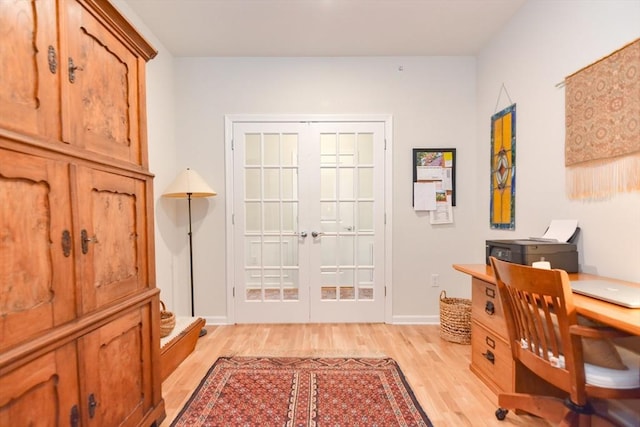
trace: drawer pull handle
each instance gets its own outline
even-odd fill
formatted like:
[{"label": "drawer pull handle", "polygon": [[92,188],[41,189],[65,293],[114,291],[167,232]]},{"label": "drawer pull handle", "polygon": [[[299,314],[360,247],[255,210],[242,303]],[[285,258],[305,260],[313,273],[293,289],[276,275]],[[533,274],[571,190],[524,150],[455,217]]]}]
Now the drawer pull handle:
[{"label": "drawer pull handle", "polygon": [[83,254],[87,254],[89,250],[89,248],[88,244],[91,243],[97,244],[99,242],[96,236],[90,237],[88,236],[88,232],[84,229],[82,230],[81,231],[81,244],[82,252]]},{"label": "drawer pull handle", "polygon": [[488,352],[482,354],[490,363],[495,364],[495,357],[492,351],[488,350],[486,351]]},{"label": "drawer pull handle", "polygon": [[493,315],[495,312],[495,307],[493,302],[491,301],[487,301],[485,305],[485,312],[489,315]]},{"label": "drawer pull handle", "polygon": [[95,415],[95,411],[98,404],[93,393],[91,393],[88,398],[89,417],[92,419]]},{"label": "drawer pull handle", "polygon": [[57,70],[57,55],[54,46],[50,45],[49,47],[48,45],[48,56],[47,54],[49,69],[52,74],[56,74]]},{"label": "drawer pull handle", "polygon": [[491,288],[485,288],[485,293],[488,297],[493,298],[495,298],[495,289]]},{"label": "drawer pull handle", "polygon": [[491,338],[487,336],[485,339],[485,343],[490,347],[493,349],[495,349],[495,341]]},{"label": "drawer pull handle", "polygon": [[78,427],[79,423],[79,410],[77,405],[75,405],[71,408],[70,415],[70,427]]},{"label": "drawer pull handle", "polygon": [[71,235],[69,231],[68,230],[64,230],[62,234],[62,244],[63,254],[65,257],[69,257],[71,253]]}]

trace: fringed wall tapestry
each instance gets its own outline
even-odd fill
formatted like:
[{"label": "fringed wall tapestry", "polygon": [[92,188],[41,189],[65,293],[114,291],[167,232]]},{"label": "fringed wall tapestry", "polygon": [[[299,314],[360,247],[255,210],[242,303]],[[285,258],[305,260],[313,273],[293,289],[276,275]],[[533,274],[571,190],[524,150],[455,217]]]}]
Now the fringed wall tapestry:
[{"label": "fringed wall tapestry", "polygon": [[491,118],[491,188],[490,211],[490,228],[497,229],[515,230],[515,164],[516,158],[515,154],[516,136],[516,104],[512,105],[495,114]]},{"label": "fringed wall tapestry", "polygon": [[567,191],[569,199],[605,199],[617,193],[640,190],[640,38],[605,57],[565,78],[565,112],[566,118],[565,161],[567,176]]}]

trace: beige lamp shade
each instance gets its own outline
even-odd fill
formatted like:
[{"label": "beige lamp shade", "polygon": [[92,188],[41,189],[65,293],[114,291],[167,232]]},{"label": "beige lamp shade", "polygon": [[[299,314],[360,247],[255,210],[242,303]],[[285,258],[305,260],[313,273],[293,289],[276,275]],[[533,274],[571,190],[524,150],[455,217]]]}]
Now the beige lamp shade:
[{"label": "beige lamp shade", "polygon": [[188,168],[180,173],[173,182],[167,188],[162,195],[163,197],[174,198],[186,198],[190,196],[193,198],[198,198],[215,196],[217,194],[204,180],[197,172]]}]

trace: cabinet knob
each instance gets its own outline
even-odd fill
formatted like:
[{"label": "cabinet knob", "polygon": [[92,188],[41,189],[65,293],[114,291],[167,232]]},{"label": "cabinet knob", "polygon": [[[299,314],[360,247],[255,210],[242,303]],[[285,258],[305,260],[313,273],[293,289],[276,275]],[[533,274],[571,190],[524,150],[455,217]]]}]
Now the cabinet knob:
[{"label": "cabinet knob", "polygon": [[87,254],[89,249],[88,244],[91,243],[99,243],[97,238],[95,235],[92,237],[88,237],[88,232],[84,229],[82,230],[81,231],[81,244],[82,252],[83,254]]},{"label": "cabinet knob", "polygon": [[75,81],[75,72],[76,70],[81,71],[84,69],[80,67],[75,65],[73,60],[72,58],[68,58],[68,74],[69,82],[73,84]]},{"label": "cabinet knob", "polygon": [[490,363],[495,364],[495,357],[493,352],[489,350],[486,351],[488,352],[482,354]]},{"label": "cabinet knob", "polygon": [[489,315],[493,315],[495,312],[495,307],[493,302],[491,301],[487,301],[485,305],[485,312]]},{"label": "cabinet knob", "polygon": [[78,427],[79,423],[79,412],[78,407],[79,406],[75,405],[71,408],[70,415],[70,426],[73,427]]}]

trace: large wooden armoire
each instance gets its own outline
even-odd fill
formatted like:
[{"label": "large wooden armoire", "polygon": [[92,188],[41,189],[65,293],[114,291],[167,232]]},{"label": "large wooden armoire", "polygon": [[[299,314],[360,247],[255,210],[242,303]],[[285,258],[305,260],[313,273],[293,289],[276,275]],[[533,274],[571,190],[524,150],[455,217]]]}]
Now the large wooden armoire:
[{"label": "large wooden armoire", "polygon": [[158,424],[164,415],[159,364],[159,291],[155,286],[152,174],[148,170],[145,101],[145,64],[157,53],[107,0],[0,0],[0,426],[149,426]]}]

